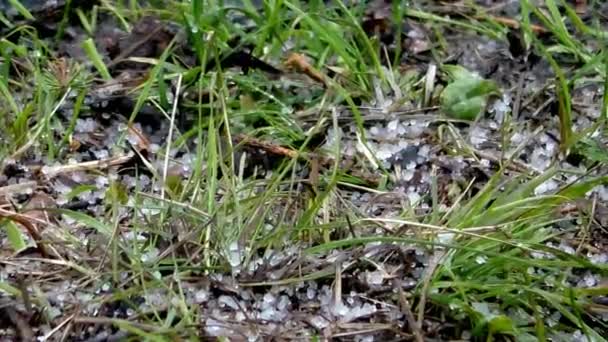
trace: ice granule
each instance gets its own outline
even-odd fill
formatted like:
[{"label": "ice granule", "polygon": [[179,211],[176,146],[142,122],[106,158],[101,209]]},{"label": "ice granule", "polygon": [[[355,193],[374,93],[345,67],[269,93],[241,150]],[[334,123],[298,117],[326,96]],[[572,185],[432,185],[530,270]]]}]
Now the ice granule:
[{"label": "ice granule", "polygon": [[374,340],[374,336],[372,335],[365,335],[361,336],[355,336],[355,341],[358,342],[373,342]]},{"label": "ice granule", "polygon": [[233,268],[238,268],[239,265],[240,267],[241,261],[241,256],[240,249],[238,243],[238,241],[234,241],[229,245],[228,250],[228,260],[230,264]]},{"label": "ice granule", "polygon": [[567,244],[566,242],[562,241],[561,241],[559,246],[558,247],[559,249],[568,254],[573,255],[575,254],[575,249]]},{"label": "ice granule", "polygon": [[310,287],[308,287],[306,292],[306,296],[309,300],[313,300],[316,296],[316,290],[314,288]]},{"label": "ice granule", "polygon": [[477,264],[484,264],[486,263],[488,259],[487,256],[483,255],[478,255],[475,260]]},{"label": "ice granule", "polygon": [[225,306],[230,308],[234,310],[238,310],[239,306],[237,302],[233,297],[224,295],[222,295],[218,298],[218,302],[220,306],[221,307]]},{"label": "ice granule", "polygon": [[232,335],[232,331],[223,327],[224,325],[223,323],[212,318],[207,318],[205,326],[205,330],[208,335],[213,336],[228,336]]},{"label": "ice granule", "polygon": [[109,156],[110,155],[108,150],[102,149],[104,150],[94,150],[93,153],[98,160],[107,159]]},{"label": "ice granule", "polygon": [[141,255],[140,260],[144,263],[146,263],[155,259],[159,254],[159,250],[156,248],[150,248],[150,249]]},{"label": "ice granule", "polygon": [[518,132],[516,132],[511,136],[510,140],[511,144],[517,145],[524,141],[526,138],[525,136]]},{"label": "ice granule", "polygon": [[470,141],[475,147],[479,147],[488,140],[487,135],[488,137],[488,131],[478,125],[476,125],[471,129],[470,136]]},{"label": "ice granule", "polygon": [[421,157],[426,158],[428,158],[431,148],[429,145],[422,145],[418,151],[418,155]]},{"label": "ice granule", "polygon": [[608,263],[608,254],[604,253],[597,254],[589,253],[587,256],[592,264],[601,264]]},{"label": "ice granule", "polygon": [[537,186],[534,191],[535,195],[540,195],[554,190],[558,188],[558,183],[554,180],[550,179],[546,181]]},{"label": "ice granule", "polygon": [[495,114],[494,118],[497,122],[502,122],[505,114],[511,111],[511,106],[510,108],[511,100],[509,94],[505,93],[502,98],[497,100],[493,102],[488,111]]},{"label": "ice granule", "polygon": [[589,272],[587,272],[583,277],[581,282],[579,282],[579,287],[586,287],[588,288],[593,287],[597,285],[599,281],[598,276],[593,274]]},{"label": "ice granule", "polygon": [[317,330],[321,330],[325,328],[329,325],[329,323],[324,317],[320,316],[315,316],[310,319],[311,326],[312,324]]},{"label": "ice granule", "polygon": [[393,120],[388,123],[387,128],[390,131],[397,131],[399,124],[399,120],[395,119],[397,120]]},{"label": "ice granule", "polygon": [[359,318],[373,314],[376,310],[376,306],[366,303],[361,306],[352,307],[349,311],[347,307],[347,311],[342,315],[341,322],[349,322]]},{"label": "ice granule", "polygon": [[409,181],[414,178],[415,172],[415,171],[410,169],[406,169],[401,171],[401,180],[405,181]]},{"label": "ice granule", "polygon": [[451,243],[454,237],[454,233],[440,233],[437,235],[437,239],[439,243],[443,244],[447,244]]},{"label": "ice granule", "polygon": [[209,293],[208,291],[204,289],[199,289],[201,290],[196,291],[194,295],[194,299],[196,303],[201,303],[206,302],[209,297]]},{"label": "ice granule", "polygon": [[413,205],[418,204],[419,200],[420,202],[421,197],[417,192],[411,191],[407,194],[410,205]]},{"label": "ice granule", "polygon": [[74,128],[75,132],[82,133],[90,133],[95,131],[97,127],[97,122],[90,118],[86,118],[88,119],[77,119],[76,124]]},{"label": "ice granule", "polygon": [[288,297],[284,295],[283,294],[280,298],[278,303],[277,304],[277,309],[280,311],[285,311],[287,308],[291,303]]},{"label": "ice granule", "polygon": [[595,193],[597,194],[599,199],[604,202],[608,201],[608,186],[600,185],[599,185],[595,187],[586,195],[588,196],[593,193]]},{"label": "ice granule", "polygon": [[384,279],[384,275],[382,271],[378,270],[376,271],[370,272],[366,272],[366,280],[369,285],[380,285],[382,284]]}]

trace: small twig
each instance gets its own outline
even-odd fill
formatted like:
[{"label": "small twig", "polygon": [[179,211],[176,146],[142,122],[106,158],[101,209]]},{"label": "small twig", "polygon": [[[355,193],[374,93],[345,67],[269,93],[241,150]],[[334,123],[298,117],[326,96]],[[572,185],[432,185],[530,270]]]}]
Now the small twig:
[{"label": "small twig", "polygon": [[105,66],[109,69],[113,67],[119,63],[123,61],[131,54],[153,37],[160,32],[162,26],[157,26],[157,27],[140,40],[127,48]]},{"label": "small twig", "polygon": [[102,317],[76,316],[78,317],[74,317],[73,322],[77,324],[82,324],[105,325],[113,325],[119,327],[124,324],[125,325],[129,325],[148,332],[154,332],[159,330],[158,326],[128,321],[128,320],[114,318]]},{"label": "small twig", "polygon": [[165,199],[165,188],[167,185],[167,178],[169,166],[169,159],[173,133],[175,126],[175,116],[177,111],[177,107],[179,100],[179,96],[182,80],[182,74],[180,73],[178,77],[177,83],[173,104],[170,121],[170,125],[168,134],[167,139],[167,145],[164,162],[163,169],[163,185],[161,188],[161,199]]},{"label": "small twig", "polygon": [[338,262],[335,263],[335,279],[333,295],[333,303],[334,307],[339,307],[343,305],[342,298],[342,263],[338,261]]},{"label": "small twig", "polygon": [[46,341],[50,339],[56,332],[60,330],[66,325],[70,323],[76,315],[77,314],[72,314],[51,330],[41,338],[41,341]]},{"label": "small twig", "polygon": [[5,307],[4,310],[9,319],[15,326],[19,332],[22,341],[35,341],[35,335],[32,329],[28,323],[14,308],[10,307]]},{"label": "small twig", "polygon": [[320,83],[325,87],[327,86],[326,76],[319,71],[314,68],[306,59],[303,55],[296,53],[291,53],[287,59],[284,63],[287,67],[295,69],[295,70],[308,76],[312,79]]},{"label": "small twig", "polygon": [[44,245],[42,237],[36,226],[32,223],[28,217],[24,215],[0,209],[0,219],[5,218],[9,220],[13,221],[19,224],[25,228],[34,241],[37,249],[42,257],[47,258],[49,255],[45,246]]},{"label": "small twig", "polygon": [[423,284],[420,300],[418,307],[417,326],[421,327],[423,321],[427,295],[430,282],[435,271],[438,265],[440,260],[445,256],[446,252],[442,250],[439,250],[430,258],[428,267],[425,271],[425,274],[422,282]]},{"label": "small twig", "polygon": [[408,300],[404,292],[399,279],[394,280],[395,285],[398,289],[399,293],[399,298],[400,306],[401,310],[405,316],[408,323],[417,342],[424,342],[424,335],[421,329],[420,325],[416,320],[412,311]]},{"label": "small twig", "polygon": [[514,120],[517,120],[519,113],[520,109],[523,90],[523,86],[524,80],[527,74],[527,71],[523,71],[519,76],[519,77],[517,85],[515,101],[513,103],[512,116]]},{"label": "small twig", "polygon": [[192,240],[197,234],[201,234],[201,231],[207,227],[213,222],[215,215],[211,218],[202,226],[198,229],[194,229],[176,243],[172,244],[155,258],[153,265],[161,261],[166,257],[182,246],[186,243]]},{"label": "small twig", "polygon": [[80,171],[95,169],[105,169],[114,166],[121,165],[129,161],[133,158],[134,154],[133,152],[130,152],[126,155],[120,156],[74,164],[63,165],[51,167],[41,168],[41,172],[46,175],[49,179],[54,177],[60,174],[70,173]]},{"label": "small twig", "polygon": [[0,188],[0,197],[3,196],[10,194],[20,193],[25,192],[34,188],[39,184],[35,181],[26,181],[26,182],[15,184],[8,185],[1,187]]},{"label": "small twig", "polygon": [[[481,20],[489,18],[499,23],[511,28],[518,29],[521,27],[521,23],[514,19],[506,17],[489,15],[487,16],[477,16],[476,19]],[[547,33],[548,31],[547,29],[539,25],[531,24],[530,27],[533,32],[538,34]]]},{"label": "small twig", "polygon": [[[234,137],[234,141],[238,144],[242,144],[249,147],[260,149],[270,154],[292,158],[298,158],[304,161],[310,162],[314,157],[318,160],[320,165],[322,165],[326,167],[335,163],[334,158],[328,157],[313,153],[300,152],[275,144],[263,141],[257,138],[248,136],[244,134],[239,134]],[[380,177],[372,174],[355,170],[344,170],[347,171],[351,171],[353,176],[359,177],[369,184],[376,185],[380,183]]]}]

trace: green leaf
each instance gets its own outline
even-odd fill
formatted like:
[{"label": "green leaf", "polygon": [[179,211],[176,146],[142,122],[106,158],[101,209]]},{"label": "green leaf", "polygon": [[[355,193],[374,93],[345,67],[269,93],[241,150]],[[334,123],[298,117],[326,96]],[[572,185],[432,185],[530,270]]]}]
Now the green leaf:
[{"label": "green leaf", "polygon": [[499,315],[492,318],[488,323],[488,327],[491,334],[511,334],[517,332],[515,327],[512,320],[507,316],[503,315]]},{"label": "green leaf", "polygon": [[88,227],[94,228],[96,230],[100,233],[108,237],[112,235],[112,227],[103,223],[95,218],[83,213],[66,209],[53,209],[56,211],[67,216]]},{"label": "green leaf", "polygon": [[575,144],[575,149],[577,150],[589,160],[593,162],[608,164],[608,149],[606,146],[602,146],[601,142],[589,139],[584,139]]},{"label": "green leaf", "polygon": [[27,245],[19,228],[14,222],[10,220],[6,220],[6,221],[3,225],[7,233],[7,238],[15,252],[19,252],[27,248]]},{"label": "green leaf", "polygon": [[499,94],[499,89],[495,82],[483,79],[478,76],[459,66],[444,66],[444,70],[452,80],[443,91],[441,95],[441,102],[442,108],[446,114],[457,119],[466,120],[475,120],[485,107],[489,96],[493,94]]}]

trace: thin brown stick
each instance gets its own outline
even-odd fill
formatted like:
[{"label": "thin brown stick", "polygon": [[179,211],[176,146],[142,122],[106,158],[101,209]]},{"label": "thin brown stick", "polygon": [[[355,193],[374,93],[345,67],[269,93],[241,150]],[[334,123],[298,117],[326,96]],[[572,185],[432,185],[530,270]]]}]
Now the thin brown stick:
[{"label": "thin brown stick", "polygon": [[423,284],[420,301],[418,307],[418,311],[417,322],[418,326],[422,326],[423,321],[426,302],[426,298],[431,279],[441,259],[445,256],[446,252],[442,250],[435,253],[429,261],[429,264],[425,272],[426,272],[423,280]]},{"label": "thin brown stick", "polygon": [[396,279],[395,283],[398,288],[399,294],[399,299],[401,311],[403,312],[415,338],[416,342],[424,342],[424,335],[421,328],[420,323],[417,322],[412,311],[408,300],[404,292],[400,282]]},{"label": "thin brown stick", "polygon": [[127,154],[120,156],[112,157],[104,159],[85,162],[75,164],[61,165],[53,167],[41,168],[40,171],[45,174],[48,178],[52,178],[60,174],[70,173],[80,171],[95,169],[105,169],[114,166],[122,165],[129,161],[134,157],[134,153],[131,152]]}]

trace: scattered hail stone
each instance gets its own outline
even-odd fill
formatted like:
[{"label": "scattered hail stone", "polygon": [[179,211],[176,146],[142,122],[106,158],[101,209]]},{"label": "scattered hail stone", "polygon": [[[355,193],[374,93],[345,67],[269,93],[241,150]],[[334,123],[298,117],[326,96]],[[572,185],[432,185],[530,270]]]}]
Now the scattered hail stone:
[{"label": "scattered hail stone", "polygon": [[232,241],[228,247],[227,253],[228,255],[227,256],[229,263],[233,269],[233,271],[240,272],[241,258],[241,252],[239,246],[238,241]]},{"label": "scattered hail stone", "polygon": [[369,143],[370,147],[373,153],[375,150],[375,155],[378,160],[383,161],[384,161],[392,157],[395,151],[394,150],[394,145],[390,144],[373,144]]},{"label": "scattered hail stone", "polygon": [[573,255],[576,253],[575,249],[569,245],[564,241],[561,241],[558,247],[559,249],[568,254]]},{"label": "scattered hail stone", "polygon": [[470,133],[470,140],[471,144],[477,148],[478,148],[488,140],[487,135],[488,137],[488,130],[484,128],[479,125],[474,125],[471,130]]},{"label": "scattered hail stone", "polygon": [[56,318],[61,316],[62,314],[62,310],[59,308],[55,306],[49,306],[51,307],[46,307],[45,313],[45,317],[46,317],[51,320],[53,320]]},{"label": "scattered hail stone", "polygon": [[488,260],[487,256],[483,255],[478,255],[475,259],[476,263],[479,264],[485,264]]},{"label": "scattered hail stone", "polygon": [[315,316],[310,319],[310,324],[313,326],[318,330],[322,330],[329,326],[330,322],[323,317],[321,316]]},{"label": "scattered hail stone", "polygon": [[233,332],[229,329],[224,328],[225,324],[212,318],[207,318],[205,322],[205,330],[208,335],[217,337],[220,336],[233,336]]},{"label": "scattered hail stone", "polygon": [[361,317],[368,316],[376,312],[376,306],[366,303],[361,306],[352,307],[349,311],[347,307],[347,312],[341,317],[340,321],[345,322],[349,322],[357,319]]},{"label": "scattered hail stone", "polygon": [[314,288],[310,287],[308,287],[306,292],[306,296],[309,300],[313,300],[316,296],[316,290]]},{"label": "scattered hail stone", "polygon": [[94,132],[97,128],[97,122],[91,118],[86,118],[88,119],[77,119],[76,124],[74,128],[75,132],[80,133],[90,133]]},{"label": "scattered hail stone", "polygon": [[384,274],[382,271],[378,270],[376,271],[370,272],[366,272],[366,276],[365,277],[368,284],[373,286],[374,285],[381,285],[383,282],[384,278]]},{"label": "scattered hail stone", "polygon": [[240,322],[244,321],[247,317],[242,311],[237,311],[234,318],[236,321]]},{"label": "scattered hail stone", "polygon": [[570,341],[576,342],[580,342],[589,341],[585,333],[584,335],[580,330],[576,330],[572,335],[572,340]]},{"label": "scattered hail stone", "polygon": [[588,253],[587,256],[591,263],[596,264],[603,264],[608,263],[608,254],[604,253],[596,254],[592,253]]},{"label": "scattered hail stone", "polygon": [[122,237],[127,241],[133,241],[133,240],[142,242],[147,240],[146,236],[140,232],[131,231],[127,231],[123,233],[122,232]]},{"label": "scattered hail stone", "polygon": [[591,272],[587,271],[579,282],[578,281],[577,287],[584,287],[588,288],[596,286],[599,282],[599,277]]},{"label": "scattered hail stone", "polygon": [[556,326],[561,318],[562,316],[560,312],[558,311],[554,311],[547,319],[546,321],[549,326],[552,327]]},{"label": "scattered hail stone", "polygon": [[451,243],[454,237],[454,233],[440,233],[437,235],[437,239],[439,243],[443,244],[447,244]]},{"label": "scattered hail stone", "polygon": [[397,131],[400,125],[399,120],[397,119],[390,121],[387,126],[387,129],[390,131]]},{"label": "scattered hail stone", "polygon": [[403,123],[405,128],[405,137],[412,139],[418,138],[423,134],[426,127],[428,127],[429,123],[430,122],[426,122],[417,120],[409,120]]},{"label": "scattered hail stone", "polygon": [[534,191],[535,195],[539,195],[547,193],[557,189],[559,185],[555,180],[551,179],[550,179],[546,181],[537,186]]},{"label": "scattered hail stone", "polygon": [[104,149],[100,150],[94,150],[93,153],[98,160],[103,159],[107,159],[110,155],[109,151]]},{"label": "scattered hail stone", "polygon": [[209,297],[209,292],[205,289],[200,289],[194,293],[194,301],[197,303],[203,303],[207,301]]},{"label": "scattered hail stone", "polygon": [[415,191],[410,189],[407,194],[410,205],[414,206],[418,204],[421,198],[421,196]]},{"label": "scattered hail stone", "polygon": [[73,190],[72,189],[72,188],[64,184],[64,183],[60,181],[56,181],[53,187],[56,192],[60,194],[66,194]]},{"label": "scattered hail stone", "polygon": [[518,145],[524,141],[527,137],[519,132],[514,132],[510,139],[511,144],[516,145]]},{"label": "scattered hail stone", "polygon": [[485,302],[474,302],[473,304],[472,302],[472,307],[479,313],[488,321],[492,318],[496,316],[497,314],[496,308],[494,308],[494,306],[489,303]]},{"label": "scattered hail stone", "polygon": [[149,207],[147,206],[143,206],[139,209],[141,214],[145,216],[153,216],[157,215],[162,211],[160,210],[162,209],[151,206]]},{"label": "scattered hail stone", "polygon": [[585,195],[589,197],[594,193],[596,193],[601,201],[608,202],[608,186],[603,185],[599,185],[595,187],[590,191]]},{"label": "scattered hail stone", "polygon": [[415,174],[415,170],[409,169],[404,169],[406,170],[402,170],[401,173],[400,179],[407,182],[413,179],[413,178]]},{"label": "scattered hail stone", "polygon": [[159,251],[157,248],[153,247],[151,248],[150,248],[145,252],[141,255],[140,260],[144,263],[146,263],[152,261],[159,255]]},{"label": "scattered hail stone", "polygon": [[531,162],[531,166],[537,171],[541,172],[546,170],[550,166],[551,162],[551,156],[547,154],[547,151],[541,146],[533,149],[532,154],[530,158]]},{"label": "scattered hail stone", "polygon": [[277,305],[277,309],[280,311],[285,311],[291,303],[291,302],[288,297],[289,296],[283,295],[282,295],[279,300],[278,304]]},{"label": "scattered hail stone", "polygon": [[78,196],[77,196],[80,200],[89,202],[93,193],[91,190],[87,190],[78,194]]},{"label": "scattered hail stone", "polygon": [[239,309],[239,305],[236,300],[232,297],[230,296],[222,295],[218,298],[218,302],[221,308],[222,307],[228,307],[232,309],[233,310],[237,310]]},{"label": "scattered hail stone", "polygon": [[128,175],[124,175],[122,178],[122,183],[128,188],[134,188],[137,186],[138,180],[138,179],[132,176]]},{"label": "scattered hail stone", "polygon": [[494,119],[498,122],[503,122],[505,114],[511,111],[511,106],[510,108],[511,100],[511,95],[505,92],[500,99],[495,100],[490,107],[489,110],[490,113],[494,113]]}]

